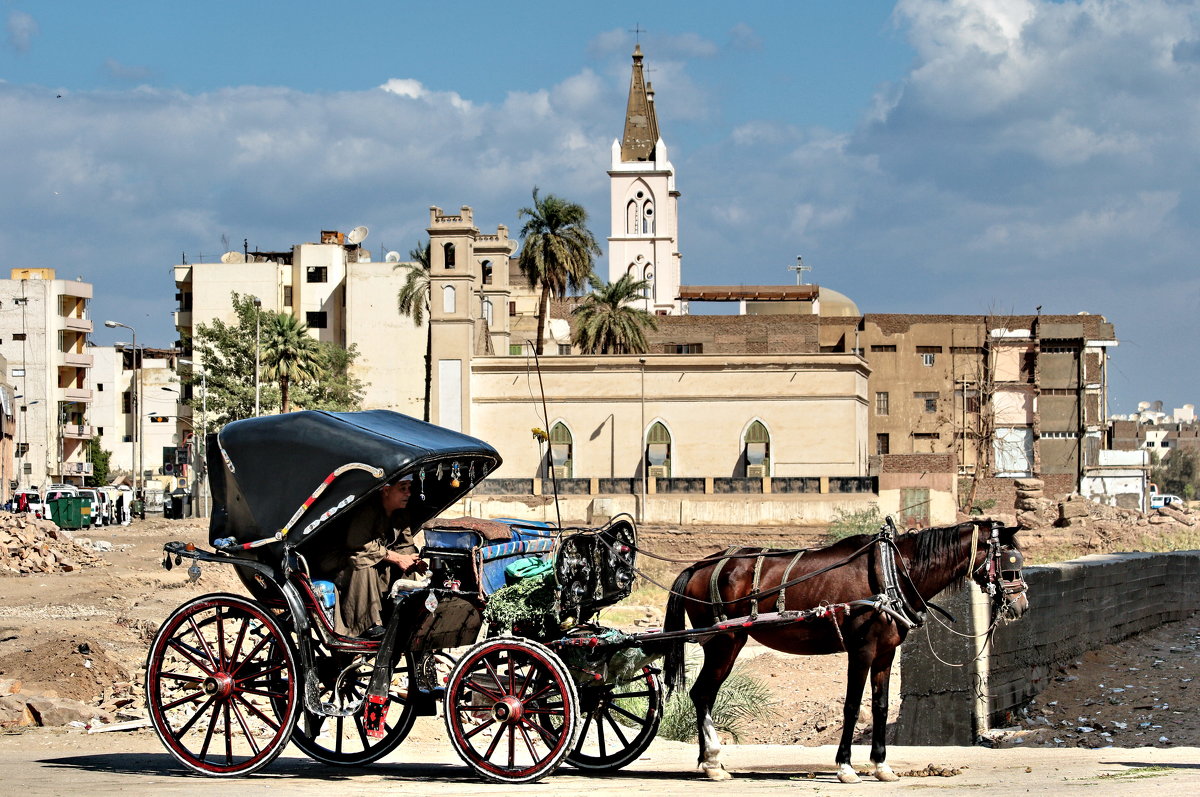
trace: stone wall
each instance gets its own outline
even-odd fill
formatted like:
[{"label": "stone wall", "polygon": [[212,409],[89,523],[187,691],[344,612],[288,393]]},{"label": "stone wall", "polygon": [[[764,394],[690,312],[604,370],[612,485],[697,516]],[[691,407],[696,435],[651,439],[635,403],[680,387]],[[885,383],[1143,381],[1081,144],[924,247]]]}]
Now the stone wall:
[{"label": "stone wall", "polygon": [[[1079,657],[1082,653],[1185,617],[1200,609],[1200,593],[1194,589],[1195,575],[1200,567],[1200,551],[1153,554],[1140,553],[1095,555],[1060,564],[1025,568],[1025,577],[1029,587],[1030,611],[1018,621],[998,626],[987,662],[990,725],[1006,724],[1010,714],[1044,690],[1056,667]],[[897,744],[972,745],[979,734],[974,721],[973,640],[953,634],[931,619],[927,645],[925,629],[915,630],[902,648],[902,701],[895,739]],[[971,600],[978,590],[972,585],[936,600],[959,618],[955,630],[969,635],[986,629],[971,629]],[[964,666],[952,667],[935,659],[931,646],[944,661]]]}]

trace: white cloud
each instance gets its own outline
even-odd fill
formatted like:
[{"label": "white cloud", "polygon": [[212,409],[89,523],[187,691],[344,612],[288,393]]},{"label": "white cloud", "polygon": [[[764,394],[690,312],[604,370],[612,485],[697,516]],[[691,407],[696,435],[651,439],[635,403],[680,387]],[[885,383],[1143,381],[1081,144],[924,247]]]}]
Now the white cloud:
[{"label": "white cloud", "polygon": [[39,33],[39,27],[37,21],[28,13],[18,10],[14,10],[9,13],[6,25],[9,43],[18,53],[27,53],[31,46],[33,38]]},{"label": "white cloud", "polygon": [[153,74],[152,70],[145,66],[127,65],[113,58],[107,58],[104,63],[104,69],[111,76],[119,80],[127,82],[139,82],[148,80]]}]

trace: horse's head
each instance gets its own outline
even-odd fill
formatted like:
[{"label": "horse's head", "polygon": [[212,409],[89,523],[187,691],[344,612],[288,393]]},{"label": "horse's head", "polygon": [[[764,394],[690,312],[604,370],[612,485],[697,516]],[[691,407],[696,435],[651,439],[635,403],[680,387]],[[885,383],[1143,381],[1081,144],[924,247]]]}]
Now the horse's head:
[{"label": "horse's head", "polygon": [[974,530],[983,556],[981,561],[972,571],[972,578],[981,589],[992,598],[994,610],[1007,619],[1016,619],[1023,615],[1029,607],[1026,584],[1022,576],[1023,558],[1016,540],[1017,528],[1005,528],[995,521],[987,525],[981,524]]}]

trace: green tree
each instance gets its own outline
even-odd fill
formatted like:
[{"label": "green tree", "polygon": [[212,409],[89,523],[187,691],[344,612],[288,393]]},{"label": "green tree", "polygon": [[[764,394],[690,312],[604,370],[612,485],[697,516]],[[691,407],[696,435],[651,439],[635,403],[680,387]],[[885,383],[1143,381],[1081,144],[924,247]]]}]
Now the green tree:
[{"label": "green tree", "polygon": [[306,381],[319,382],[324,374],[324,358],[316,340],[311,337],[307,326],[291,314],[270,313],[262,330],[261,356],[263,373],[267,378],[276,380],[279,388],[281,412],[286,413],[290,411],[290,388],[293,383],[301,383]]},{"label": "green tree", "polygon": [[631,303],[641,298],[647,282],[627,274],[614,282],[606,282],[593,275],[590,280],[595,288],[572,313],[576,320],[573,342],[586,354],[614,354],[643,353],[648,350],[646,329],[657,329],[656,321],[650,313]]},{"label": "green tree", "polygon": [[92,474],[86,477],[85,482],[87,486],[103,486],[109,483],[111,451],[102,449],[100,437],[94,437],[89,440],[87,450],[87,459],[92,465]]},{"label": "green tree", "polygon": [[543,349],[544,330],[551,296],[563,299],[569,292],[577,293],[585,289],[593,272],[594,256],[601,253],[598,243],[586,225],[587,214],[583,207],[551,194],[539,199],[539,189],[535,187],[532,192],[533,206],[519,209],[518,216],[528,218],[521,230],[522,246],[518,264],[530,287],[540,292],[535,350],[540,355]]},{"label": "green tree", "polygon": [[[431,243],[427,240],[422,246],[421,242],[409,252],[410,263],[399,264],[394,268],[406,270],[405,281],[399,292],[397,301],[400,314],[411,319],[417,326],[421,325],[430,314],[430,295]],[[427,423],[430,419],[432,372],[432,327],[430,323],[427,327],[427,334],[425,358],[425,384],[423,418]]]},{"label": "green tree", "polygon": [[1176,448],[1170,451],[1162,460],[1161,469],[1157,471],[1161,490],[1165,493],[1178,495],[1191,501],[1197,493],[1197,483],[1200,476],[1200,458],[1195,451],[1185,450]]},{"label": "green tree", "polygon": [[352,345],[348,350],[331,342],[320,342],[318,346],[323,360],[323,372],[320,381],[298,383],[293,387],[292,395],[298,405],[310,410],[347,411],[360,409],[364,396],[365,384],[352,375],[351,368],[358,355],[357,345]]}]

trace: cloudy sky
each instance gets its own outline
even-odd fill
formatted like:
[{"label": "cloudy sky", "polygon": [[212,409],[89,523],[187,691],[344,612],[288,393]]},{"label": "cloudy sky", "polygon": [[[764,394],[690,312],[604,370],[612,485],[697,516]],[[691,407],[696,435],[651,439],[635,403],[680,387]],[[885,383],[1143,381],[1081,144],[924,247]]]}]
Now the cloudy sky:
[{"label": "cloudy sky", "polygon": [[[173,342],[171,265],[237,248],[281,249],[317,238],[319,230],[370,226],[369,247],[407,251],[423,236],[430,206],[472,205],[481,228],[520,227],[516,215],[535,185],[585,205],[599,238],[608,234],[608,149],[621,132],[632,47],[640,36],[680,191],[685,284],[788,283],[797,254],[815,268],[808,280],[848,293],[865,312],[995,313],[1100,313],[1114,323],[1120,342],[1112,360],[1110,410],[1129,413],[1139,400],[1162,400],[1169,408],[1200,402],[1200,376],[1193,360],[1200,308],[1200,3],[1162,0],[880,0],[782,2],[430,3],[368,2],[207,2],[193,3],[0,0],[0,266],[50,266],[96,284],[92,317],[132,323],[148,344]],[[101,326],[96,342],[116,340]]]}]

